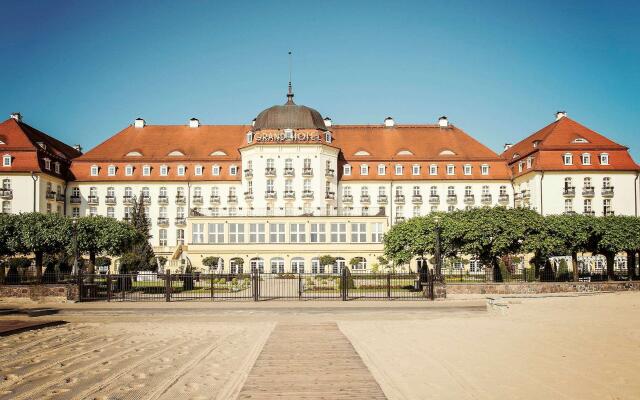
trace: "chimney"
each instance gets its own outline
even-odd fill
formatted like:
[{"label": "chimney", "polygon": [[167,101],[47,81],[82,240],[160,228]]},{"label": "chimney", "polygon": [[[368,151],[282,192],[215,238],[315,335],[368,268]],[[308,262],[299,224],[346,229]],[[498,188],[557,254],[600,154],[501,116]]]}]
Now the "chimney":
[{"label": "chimney", "polygon": [[73,146],[74,149],[81,153],[82,153],[82,148],[80,144],[77,144]]},{"label": "chimney", "polygon": [[391,117],[386,117],[384,121],[384,126],[387,127],[393,127],[395,126],[395,122],[393,118]]},{"label": "chimney", "polygon": [[556,121],[557,121],[564,117],[567,117],[567,112],[565,111],[557,111],[556,114]]},{"label": "chimney", "polygon": [[510,143],[506,143],[505,142],[503,151],[505,151],[512,147],[514,145]]},{"label": "chimney", "polygon": [[136,118],[134,121],[134,127],[137,128],[143,128],[145,125],[145,120],[141,118]]},{"label": "chimney", "polygon": [[256,120],[256,119],[255,117],[252,121],[251,125],[253,126],[251,127],[255,126]]},{"label": "chimney", "polygon": [[449,126],[448,120],[446,116],[442,116],[438,119],[438,123],[439,127],[444,128],[445,128]]},{"label": "chimney", "polygon": [[196,118],[191,118],[189,121],[189,127],[191,128],[195,128],[199,127],[200,124],[198,119]]},{"label": "chimney", "polygon": [[325,116],[324,121],[326,127],[330,127],[332,126],[332,122],[331,118],[327,117],[326,118]]},{"label": "chimney", "polygon": [[23,121],[22,120],[22,116],[19,112],[15,112],[10,114],[10,118],[15,120],[19,122]]}]

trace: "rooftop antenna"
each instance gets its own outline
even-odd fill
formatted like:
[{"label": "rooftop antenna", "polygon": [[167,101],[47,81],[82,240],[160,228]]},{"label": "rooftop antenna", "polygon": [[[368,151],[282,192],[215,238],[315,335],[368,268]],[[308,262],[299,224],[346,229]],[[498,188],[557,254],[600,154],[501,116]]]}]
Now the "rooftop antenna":
[{"label": "rooftop antenna", "polygon": [[294,105],[293,99],[294,95],[292,89],[292,52],[290,51],[288,52],[289,58],[289,79],[288,88],[287,101],[286,105]]}]

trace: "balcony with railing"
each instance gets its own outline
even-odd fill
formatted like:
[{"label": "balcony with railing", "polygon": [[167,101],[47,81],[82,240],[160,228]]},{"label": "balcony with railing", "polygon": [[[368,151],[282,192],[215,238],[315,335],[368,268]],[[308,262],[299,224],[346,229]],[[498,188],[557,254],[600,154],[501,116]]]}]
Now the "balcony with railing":
[{"label": "balcony with railing", "polygon": [[498,202],[501,204],[505,204],[509,203],[509,195],[505,193],[501,193],[498,198]]},{"label": "balcony with railing", "polygon": [[422,195],[418,194],[414,194],[412,197],[412,203],[415,204],[422,204],[423,202],[423,200]]},{"label": "balcony with railing", "polygon": [[485,205],[491,204],[492,202],[492,195],[490,194],[482,194],[481,197],[481,203]]},{"label": "balcony with railing", "polygon": [[252,178],[253,176],[253,170],[251,169],[245,169],[244,172],[244,176],[247,178]]},{"label": "balcony with railing", "polygon": [[52,191],[47,191],[45,195],[46,199],[50,199],[51,200],[55,199],[55,197],[56,193]]},{"label": "balcony with railing", "polygon": [[265,199],[268,200],[275,200],[277,198],[276,193],[275,191],[266,191],[265,194]]},{"label": "balcony with railing", "polygon": [[361,196],[360,194],[360,203],[369,204],[371,202],[371,198],[370,195],[366,194],[362,194]]},{"label": "balcony with railing", "polygon": [[530,199],[531,195],[531,194],[530,190],[523,190],[521,193],[523,199]]},{"label": "balcony with railing", "polygon": [[396,194],[394,199],[395,203],[400,204],[404,204],[405,202],[405,196],[402,194]]},{"label": "balcony with railing", "polygon": [[157,225],[160,226],[168,226],[169,224],[169,218],[165,217],[158,217],[157,220]]},{"label": "balcony with railing", "polygon": [[515,193],[514,194],[514,200],[517,202],[521,201],[523,199],[522,194],[523,193],[519,193],[517,192]]},{"label": "balcony with railing", "polygon": [[237,195],[231,194],[227,196],[227,202],[230,204],[236,204],[238,201]]},{"label": "balcony with railing", "polygon": [[333,178],[335,175],[335,170],[333,169],[325,169],[325,177],[328,178]]},{"label": "balcony with railing", "polygon": [[405,217],[401,216],[397,216],[399,217],[396,217],[395,221],[397,222],[395,223],[401,223],[405,221]]},{"label": "balcony with railing", "polygon": [[380,204],[387,204],[388,202],[388,196],[385,194],[379,194],[377,197],[377,203]]},{"label": "balcony with railing", "polygon": [[456,204],[457,202],[457,195],[455,194],[448,194],[447,197],[447,204]]},{"label": "balcony with railing", "polygon": [[133,196],[129,195],[125,195],[124,197],[123,195],[123,204],[128,205],[134,204],[133,203]]},{"label": "balcony with railing", "polygon": [[141,201],[142,201],[144,205],[150,205],[151,203],[151,197],[148,195],[142,195],[141,197]]},{"label": "balcony with railing", "polygon": [[342,197],[342,202],[345,203],[352,203],[353,201],[353,196],[350,194],[343,194]]},{"label": "balcony with railing", "polygon": [[304,167],[302,170],[302,176],[305,177],[312,177],[313,175],[313,169],[309,167]]},{"label": "balcony with railing", "polygon": [[88,204],[91,205],[97,205],[99,204],[99,200],[98,196],[93,195],[89,195],[87,201]]},{"label": "balcony with railing", "polygon": [[253,192],[249,191],[245,192],[244,191],[244,196],[245,200],[252,200],[254,199],[254,195]]},{"label": "balcony with railing", "polygon": [[436,205],[440,203],[440,196],[436,194],[431,194],[429,197],[429,204]]},{"label": "balcony with railing", "polygon": [[285,190],[283,196],[283,198],[287,200],[291,200],[295,199],[295,192],[291,190]]},{"label": "balcony with railing", "polygon": [[115,196],[107,195],[105,198],[105,204],[110,205],[116,205],[117,201]]},{"label": "balcony with railing", "polygon": [[326,192],[325,193],[325,200],[335,200],[335,192],[328,191]]},{"label": "balcony with railing", "polygon": [[13,198],[13,190],[8,188],[0,188],[0,199],[8,200]]},{"label": "balcony with railing", "polygon": [[169,203],[169,199],[167,195],[159,195],[158,198],[158,204],[161,205],[168,205]]},{"label": "balcony with railing", "polygon": [[58,202],[65,202],[65,198],[66,198],[65,194],[61,193],[56,193],[55,201],[56,200]]},{"label": "balcony with railing", "polygon": [[184,217],[176,217],[175,220],[175,225],[178,226],[186,226],[186,218]]},{"label": "balcony with railing", "polygon": [[566,210],[562,213],[565,215],[576,215],[576,212],[572,210]]},{"label": "balcony with railing", "polygon": [[203,205],[204,201],[203,196],[199,195],[194,195],[192,198],[192,203],[195,205]]},{"label": "balcony with railing", "polygon": [[218,195],[211,195],[210,198],[210,203],[216,205],[216,204],[220,204],[220,196]]},{"label": "balcony with railing", "polygon": [[475,203],[475,195],[473,194],[465,194],[464,198],[463,200],[464,204],[470,205]]},{"label": "balcony with railing", "polygon": [[182,195],[176,195],[175,199],[175,203],[178,205],[185,205],[186,203],[186,196]]},{"label": "balcony with railing", "polygon": [[614,187],[612,186],[602,187],[602,196],[605,197],[612,197],[614,194]]},{"label": "balcony with railing", "polygon": [[584,186],[582,192],[583,197],[594,197],[595,195],[595,188],[592,186]]},{"label": "balcony with railing", "polygon": [[584,210],[583,214],[589,216],[595,216],[595,211],[591,210]]},{"label": "balcony with railing", "polygon": [[284,170],[284,176],[287,177],[294,177],[295,175],[295,171],[293,167],[285,167]]},{"label": "balcony with railing", "polygon": [[266,167],[265,170],[265,176],[268,177],[275,177],[276,175],[276,168],[274,167]]},{"label": "balcony with railing", "polygon": [[312,200],[314,197],[314,191],[312,190],[303,190],[302,195],[302,199],[305,200]]},{"label": "balcony with railing", "polygon": [[616,213],[612,210],[604,210],[603,215],[606,216],[614,216],[615,214]]},{"label": "balcony with railing", "polygon": [[575,195],[575,187],[573,186],[565,186],[563,189],[563,196],[568,197],[574,197]]}]

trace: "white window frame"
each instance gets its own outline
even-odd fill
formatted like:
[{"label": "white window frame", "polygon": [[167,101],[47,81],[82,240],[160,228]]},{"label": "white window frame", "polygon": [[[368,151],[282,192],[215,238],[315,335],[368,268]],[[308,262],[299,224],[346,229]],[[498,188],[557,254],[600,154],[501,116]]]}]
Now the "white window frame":
[{"label": "white window frame", "polygon": [[46,168],[44,169],[51,170],[51,160],[48,158],[44,158],[45,167]]},{"label": "white window frame", "polygon": [[186,167],[183,165],[178,165],[177,170],[177,175],[180,176],[184,176],[186,172]]},{"label": "white window frame", "polygon": [[143,165],[143,176],[150,176],[151,174],[151,166],[149,165]]},{"label": "white window frame", "polygon": [[91,176],[98,176],[99,172],[99,167],[96,165],[92,165],[90,168],[90,172]]},{"label": "white window frame", "polygon": [[379,176],[383,176],[386,175],[386,168],[385,164],[379,164],[378,167],[378,174]]},{"label": "white window frame", "polygon": [[168,166],[166,165],[161,165],[160,168],[160,176],[168,176]]},{"label": "white window frame", "polygon": [[374,222],[376,223],[371,223],[371,241],[374,243],[382,243],[383,241],[384,234],[383,229],[383,224],[380,222]]},{"label": "white window frame", "polygon": [[229,169],[229,173],[231,176],[235,176],[237,175],[238,167],[237,165],[231,165]]},{"label": "white window frame", "polygon": [[347,164],[343,165],[343,175],[348,176],[352,175],[351,174],[351,166],[350,164]]},{"label": "white window frame", "polygon": [[403,165],[401,164],[396,164],[394,169],[395,171],[395,175],[399,176],[402,175],[403,175],[403,170],[404,172]]},{"label": "white window frame", "polygon": [[249,223],[249,243],[266,243],[266,230],[265,223]]},{"label": "white window frame", "polygon": [[367,234],[366,223],[359,223],[361,222],[355,223],[351,223],[351,243],[366,243],[366,238]]},{"label": "white window frame", "polygon": [[116,174],[116,166],[114,165],[109,165],[108,168],[108,176],[115,176]]},{"label": "white window frame", "polygon": [[55,173],[60,174],[60,164],[57,160],[54,164],[54,169]]},{"label": "white window frame", "polygon": [[269,223],[269,243],[285,243],[286,236],[285,225],[284,223]]},{"label": "white window frame", "polygon": [[599,156],[599,160],[601,165],[609,165],[609,154],[607,153],[601,153]]},{"label": "white window frame", "polygon": [[3,157],[3,167],[10,167],[12,164],[12,156],[8,154],[5,154]]},{"label": "white window frame", "polygon": [[326,223],[311,223],[310,230],[310,243],[322,243],[326,242]]},{"label": "white window frame", "polygon": [[204,243],[204,223],[195,223],[193,224],[192,225],[192,243],[196,244],[200,244]]},{"label": "white window frame", "polygon": [[368,164],[361,164],[360,167],[360,175],[367,176],[369,173],[369,168]]},{"label": "white window frame", "polygon": [[469,164],[465,164],[463,168],[463,171],[464,175],[468,175],[467,176],[472,174],[472,166]]},{"label": "white window frame", "polygon": [[306,243],[306,223],[290,223],[289,228],[290,226],[290,243]]},{"label": "white window frame", "polygon": [[573,165],[573,155],[570,153],[567,153],[563,154],[563,164],[567,166],[569,165]]},{"label": "white window frame", "polygon": [[126,166],[125,167],[125,175],[128,176],[132,176],[133,174],[133,169],[134,169],[132,165],[128,165]]},{"label": "white window frame", "polygon": [[419,164],[413,164],[412,167],[412,175],[416,176],[420,175],[421,169]]},{"label": "white window frame", "polygon": [[221,167],[218,165],[213,165],[212,168],[212,175],[215,176],[219,176],[221,172]]},{"label": "white window frame", "polygon": [[455,165],[453,164],[448,164],[446,168],[447,175],[455,175]]},{"label": "white window frame", "polygon": [[331,223],[330,228],[330,235],[332,243],[346,243],[347,239],[347,234],[346,223],[342,222],[337,223]]},{"label": "white window frame", "polygon": [[482,164],[481,167],[481,175],[485,176],[489,175],[489,168],[490,168],[488,164]]},{"label": "white window frame", "polygon": [[431,164],[429,168],[429,174],[432,176],[434,176],[438,174],[438,168],[437,164]]},{"label": "white window frame", "polygon": [[204,167],[201,165],[196,165],[194,168],[194,175],[197,176],[201,176],[203,175]]},{"label": "white window frame", "polygon": [[591,154],[589,153],[584,153],[582,154],[581,155],[581,161],[582,165],[591,165]]},{"label": "white window frame", "polygon": [[245,242],[245,228],[244,230],[245,224],[243,223],[228,223],[228,240],[230,244],[237,244]]}]

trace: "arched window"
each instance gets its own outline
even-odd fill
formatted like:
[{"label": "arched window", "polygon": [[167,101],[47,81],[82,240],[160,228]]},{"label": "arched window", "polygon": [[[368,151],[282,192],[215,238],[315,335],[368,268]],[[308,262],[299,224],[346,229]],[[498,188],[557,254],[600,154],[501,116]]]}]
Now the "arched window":
[{"label": "arched window", "polygon": [[305,272],[304,269],[305,268],[304,263],[304,259],[300,257],[296,257],[291,260],[291,272],[294,273],[301,273],[301,274]]},{"label": "arched window", "polygon": [[257,272],[264,273],[264,261],[263,259],[259,257],[255,257],[250,260],[250,265],[252,273],[253,272]]},{"label": "arched window", "polygon": [[275,274],[276,273],[280,273],[280,274],[284,273],[284,267],[285,263],[284,259],[280,257],[275,257],[277,258],[272,258],[270,261],[271,273]]},{"label": "arched window", "polygon": [[243,259],[238,257],[237,257],[230,259],[230,273],[233,274],[242,274],[243,272]]}]

